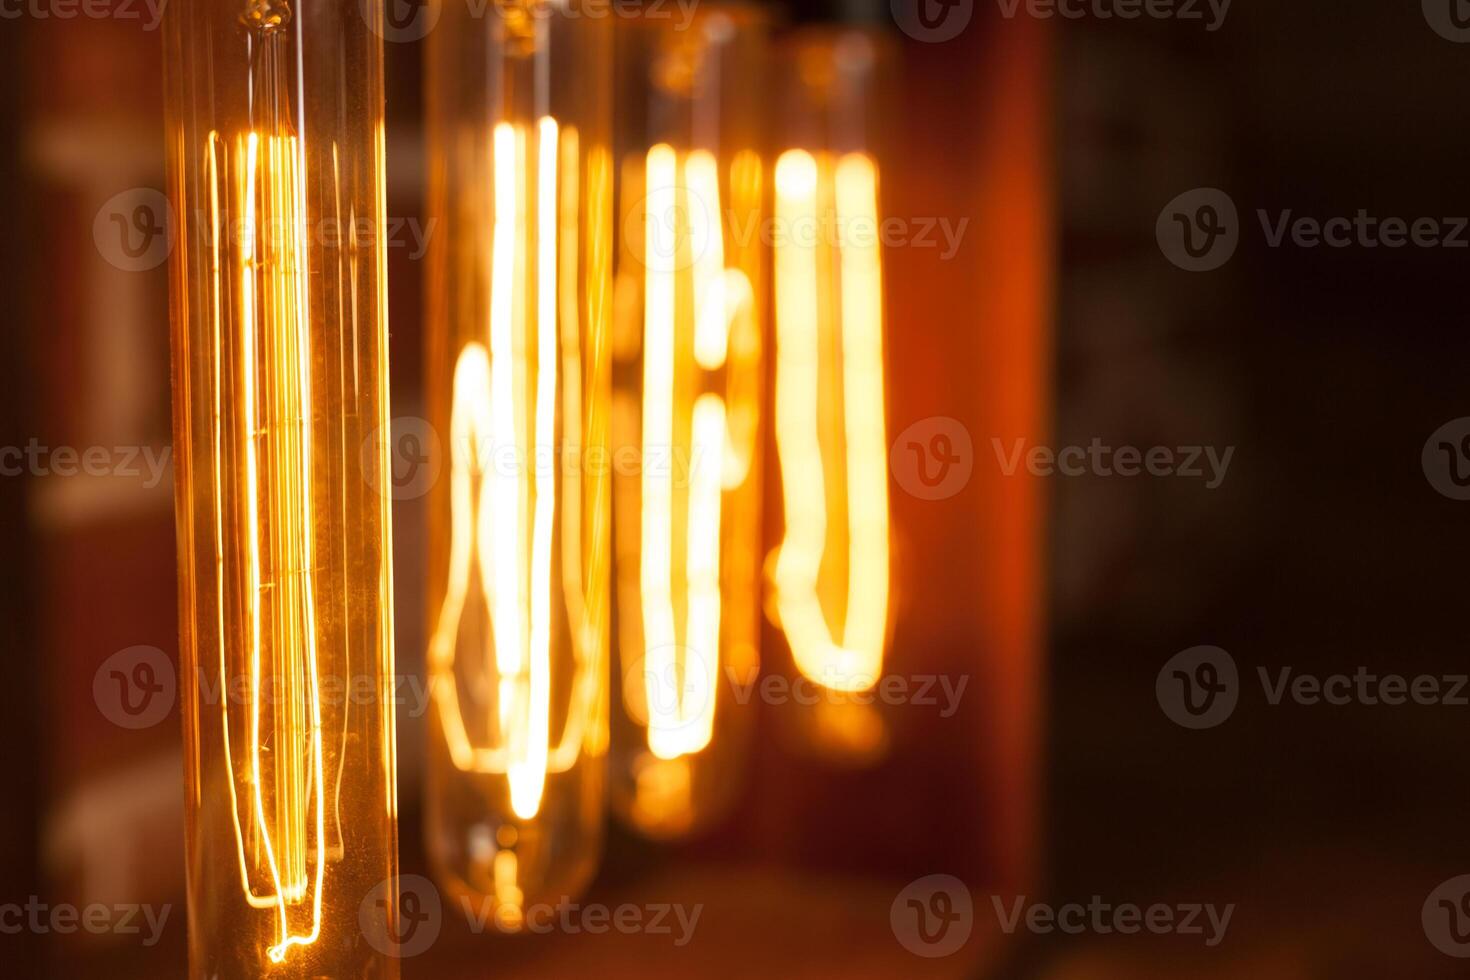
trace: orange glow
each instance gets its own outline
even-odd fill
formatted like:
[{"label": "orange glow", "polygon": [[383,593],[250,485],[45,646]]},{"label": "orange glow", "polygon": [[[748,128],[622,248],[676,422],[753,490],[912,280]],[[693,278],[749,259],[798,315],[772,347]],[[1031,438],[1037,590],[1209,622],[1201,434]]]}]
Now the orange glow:
[{"label": "orange glow", "polygon": [[[397,869],[389,436],[380,39],[361,17],[329,32],[298,17],[292,5],[272,3],[248,11],[213,5],[170,8],[165,22],[171,204],[181,226],[171,252],[174,434],[179,561],[181,708],[184,723],[190,974],[217,976],[398,976],[381,940],[397,915]],[[309,42],[315,71],[304,78],[302,52]],[[353,99],[327,79],[352,77]]]},{"label": "orange glow", "polygon": [[[751,449],[734,450],[739,441],[728,433],[725,397],[711,390],[691,396],[686,371],[717,372],[725,369],[732,331],[752,316],[753,290],[743,270],[725,268],[718,167],[712,153],[696,150],[681,157],[666,143],[648,150],[645,169],[644,274],[641,441],[645,455],[640,491],[640,582],[643,659],[641,677],[625,691],[630,712],[647,726],[648,749],[659,759],[674,759],[703,750],[712,738],[720,678],[722,493],[745,482]],[[683,516],[675,513],[677,463],[685,462]],[[676,567],[675,524],[683,528],[682,567]],[[676,412],[688,413],[677,427],[687,435],[676,439]],[[673,230],[659,222],[667,217],[679,223]],[[654,461],[666,452],[668,466]],[[682,613],[682,637],[676,624]]]},{"label": "orange glow", "polygon": [[[776,439],[781,469],[786,531],[774,567],[775,605],[798,668],[806,677],[835,691],[864,691],[876,684],[883,668],[890,602],[890,542],[884,376],[881,266],[878,242],[841,234],[835,243],[796,233],[778,235],[776,243]],[[778,158],[775,175],[777,228],[878,228],[877,166],[869,156],[852,152],[835,159],[792,148]],[[831,567],[845,567],[845,591],[840,578]]]},{"label": "orange glow", "polygon": [[625,198],[633,205],[622,217],[629,260],[621,267],[613,360],[621,366],[612,404],[616,446],[637,449],[637,472],[617,469],[614,505],[621,689],[616,803],[621,814],[642,831],[664,837],[688,833],[723,807],[736,774],[746,721],[729,695],[729,684],[753,682],[758,662],[755,632],[760,554],[758,458],[762,343],[756,285],[762,265],[761,243],[732,233],[742,219],[758,217],[763,175],[760,159],[750,150],[721,158],[713,152],[658,143],[624,163]]},{"label": "orange glow", "polygon": [[[506,776],[513,813],[524,821],[540,812],[547,773],[567,772],[578,761],[584,735],[592,720],[596,690],[587,622],[574,624],[577,671],[565,727],[555,745],[550,745],[551,687],[552,530],[557,508],[557,470],[548,463],[554,456],[559,362],[581,360],[576,330],[557,331],[557,291],[559,127],[546,116],[537,124],[535,232],[535,374],[528,378],[527,357],[517,355],[531,343],[517,276],[524,276],[525,254],[519,243],[527,242],[526,131],[503,122],[494,128],[494,201],[489,349],[472,341],[461,350],[454,373],[451,424],[451,526],[448,587],[430,647],[431,675],[451,758],[462,771]],[[481,597],[490,614],[492,643],[480,670],[498,688],[497,711],[488,738],[472,738],[461,711],[455,659],[473,566],[477,567]],[[578,610],[586,610],[576,565],[563,571],[562,586]],[[575,535],[563,534],[564,556],[580,538],[578,506],[561,511]],[[496,447],[527,447],[513,468],[494,458]],[[581,405],[571,402],[564,417],[580,419]],[[497,879],[504,876],[506,864],[497,855]],[[530,444],[517,434],[531,428]],[[563,485],[575,486],[573,473]]]},{"label": "orange glow", "polygon": [[[210,208],[215,443],[222,446],[222,419],[239,414],[244,431],[245,529],[240,541],[248,574],[249,664],[245,742],[250,746],[248,777],[236,772],[228,697],[221,697],[221,735],[244,900],[255,909],[275,908],[279,940],[266,951],[271,962],[282,963],[291,947],[314,944],[320,935],[323,882],[326,865],[326,788],[313,562],[311,324],[307,293],[304,189],[301,183],[300,145],[293,136],[239,136],[233,148],[233,207],[242,217],[237,311],[230,317],[240,328],[241,389],[237,405],[225,406],[221,357],[225,348],[221,240],[227,222],[221,211],[219,137],[211,132],[206,147]],[[223,510],[215,509],[216,569],[225,568]],[[225,637],[225,575],[216,577],[217,626]],[[231,690],[224,643],[219,644],[219,690]],[[219,451],[213,456],[213,480],[223,486],[226,461]],[[241,789],[246,795],[250,816],[243,824],[240,818]]]},{"label": "orange glow", "polygon": [[[605,305],[611,176],[607,147],[549,113],[528,118],[519,111],[487,125],[477,111],[475,121],[431,145],[437,162],[457,175],[436,188],[435,208],[445,228],[431,245],[438,270],[431,314],[431,395],[441,426],[447,418],[447,491],[432,507],[448,519],[431,536],[430,563],[444,581],[442,594],[431,590],[434,621],[427,654],[433,703],[428,842],[441,885],[467,902],[483,900],[499,929],[520,930],[528,904],[562,899],[594,869],[600,838],[591,818],[601,810],[601,757],[606,747],[608,526],[608,479],[598,452],[606,450]],[[506,72],[534,75],[545,51],[517,33],[520,56],[507,60]],[[438,111],[459,111],[462,90],[436,86]]]}]

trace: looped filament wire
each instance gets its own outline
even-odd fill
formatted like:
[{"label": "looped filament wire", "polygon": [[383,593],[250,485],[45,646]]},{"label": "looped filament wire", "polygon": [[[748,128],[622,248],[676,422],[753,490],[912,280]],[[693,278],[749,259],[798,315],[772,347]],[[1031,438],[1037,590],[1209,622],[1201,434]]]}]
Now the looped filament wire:
[{"label": "looped filament wire", "polygon": [[[502,122],[493,131],[493,195],[495,214],[492,241],[488,346],[471,341],[459,353],[453,378],[450,477],[451,532],[448,585],[429,650],[431,677],[451,758],[460,771],[506,775],[515,816],[529,820],[539,813],[547,774],[567,771],[576,764],[595,707],[594,638],[575,554],[580,534],[576,471],[563,479],[563,582],[577,663],[566,724],[553,745],[550,732],[553,532],[557,506],[557,397],[559,382],[565,398],[563,425],[573,431],[581,412],[576,366],[579,340],[574,321],[558,333],[558,233],[575,234],[575,226],[561,227],[557,176],[563,139],[556,120],[542,116],[537,125],[535,194],[526,188],[526,128]],[[496,709],[483,735],[472,735],[464,717],[457,674],[461,619],[477,569],[480,595],[491,618],[491,646],[470,669],[495,683]],[[576,161],[575,131],[564,135],[568,159]],[[527,302],[527,266],[534,267],[534,304]],[[569,359],[565,377],[558,378],[561,357]],[[534,238],[528,213],[534,197]]]},{"label": "looped filament wire", "polygon": [[[810,679],[836,691],[863,691],[876,684],[882,668],[889,602],[889,531],[884,404],[881,269],[877,242],[842,233],[845,228],[877,228],[877,170],[872,158],[857,152],[820,160],[804,150],[788,150],[779,157],[775,174],[777,223],[783,229],[820,228],[823,212],[835,213],[839,241],[833,247],[792,234],[777,242],[775,272],[777,345],[776,430],[786,528],[776,559],[774,577],[777,610],[799,670]],[[840,640],[829,624],[818,587],[831,531],[834,549],[845,545],[846,595]],[[830,528],[828,479],[836,483],[846,514],[846,527]],[[832,432],[823,423],[839,404],[842,418]],[[832,310],[835,272],[837,309]]]},{"label": "looped filament wire", "polygon": [[[674,570],[674,492],[672,467],[647,465],[651,454],[666,449],[674,455],[678,377],[681,274],[687,272],[691,302],[692,356],[699,371],[709,376],[725,368],[734,323],[753,312],[753,288],[742,270],[725,268],[718,167],[713,154],[699,149],[681,157],[666,143],[648,150],[645,171],[644,298],[641,443],[645,455],[640,494],[640,586],[643,635],[642,708],[646,718],[649,750],[662,760],[700,752],[712,739],[720,670],[722,492],[742,484],[749,470],[751,450],[728,432],[725,397],[705,390],[694,397],[688,424],[689,458],[685,554],[681,571]],[[691,257],[661,241],[660,218],[682,224],[673,239],[693,249]],[[676,624],[675,595],[684,594],[685,643],[680,644]]]}]

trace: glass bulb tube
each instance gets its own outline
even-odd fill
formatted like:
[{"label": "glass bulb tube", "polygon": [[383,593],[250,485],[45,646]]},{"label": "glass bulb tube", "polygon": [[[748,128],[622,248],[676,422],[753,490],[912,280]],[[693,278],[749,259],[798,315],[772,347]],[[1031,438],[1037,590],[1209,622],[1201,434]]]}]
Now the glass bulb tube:
[{"label": "glass bulb tube", "polygon": [[611,774],[613,807],[628,824],[652,837],[675,837],[696,831],[721,814],[733,797],[747,750],[752,702],[747,696],[758,672],[760,453],[764,304],[763,178],[760,83],[765,66],[768,22],[754,6],[702,6],[688,24],[650,13],[619,23],[619,248],[612,347],[613,368],[615,645]]},{"label": "glass bulb tube", "polygon": [[810,735],[821,747],[851,758],[872,757],[887,738],[882,719],[867,699],[844,696],[870,691],[883,673],[891,623],[890,534],[884,365],[885,318],[880,239],[879,161],[872,142],[882,49],[876,37],[858,30],[812,29],[793,36],[784,64],[791,75],[783,146],[774,167],[775,261],[775,430],[785,531],[771,567],[773,613],[787,639],[796,671],[824,692],[812,704]]},{"label": "glass bulb tube", "polygon": [[505,0],[476,15],[472,5],[448,4],[427,42],[431,212],[435,218],[428,303],[427,391],[431,424],[447,436],[449,470],[430,495],[429,601],[430,753],[426,786],[427,844],[437,878],[449,893],[479,905],[501,931],[519,930],[530,905],[553,905],[576,895],[590,879],[600,856],[607,738],[609,525],[609,346],[612,167],[608,137],[611,28],[576,2]]},{"label": "glass bulb tube", "polygon": [[398,967],[382,941],[396,915],[396,824],[390,503],[386,496],[388,418],[381,47],[369,18],[382,12],[353,0],[206,0],[171,5],[167,13],[168,151],[172,204],[182,224],[172,267],[175,452],[186,773],[190,976],[214,978],[398,977]]}]

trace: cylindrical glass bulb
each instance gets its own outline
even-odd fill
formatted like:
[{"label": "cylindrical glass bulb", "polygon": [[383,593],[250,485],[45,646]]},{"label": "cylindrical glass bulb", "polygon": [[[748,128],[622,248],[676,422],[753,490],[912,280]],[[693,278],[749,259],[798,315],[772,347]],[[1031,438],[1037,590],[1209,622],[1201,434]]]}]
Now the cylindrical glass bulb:
[{"label": "cylindrical glass bulb", "polygon": [[355,0],[197,0],[169,6],[166,39],[171,200],[181,224],[173,265],[174,430],[186,769],[190,976],[202,978],[398,977],[384,941],[396,914],[396,823],[390,502],[386,497],[387,343],[384,267],[383,101],[380,39],[367,19],[382,13]]},{"label": "cylindrical glass bulb", "polygon": [[427,331],[429,421],[446,439],[449,467],[430,495],[429,600],[430,745],[426,792],[426,840],[436,876],[448,893],[477,904],[502,932],[521,929],[527,907],[573,898],[590,880],[600,856],[607,738],[609,529],[609,351],[612,167],[608,138],[611,35],[606,19],[589,16],[578,1],[504,0],[477,14],[471,5],[447,4],[427,46],[430,192],[433,219]]},{"label": "cylindrical glass bulb", "polygon": [[748,747],[753,685],[758,669],[761,408],[764,306],[763,163],[760,125],[768,23],[755,7],[703,5],[688,24],[653,13],[619,24],[619,246],[612,345],[613,372],[615,645],[611,775],[614,809],[632,827],[654,838],[691,834],[721,814],[736,792]]},{"label": "cylindrical glass bulb", "polygon": [[802,737],[814,747],[851,760],[872,759],[888,739],[883,719],[866,695],[883,673],[892,616],[884,353],[885,325],[880,226],[880,165],[873,143],[882,49],[878,38],[858,30],[812,29],[794,35],[782,61],[789,79],[782,147],[774,166],[775,426],[785,533],[771,565],[771,612],[787,638],[796,671],[822,693],[809,701]]}]

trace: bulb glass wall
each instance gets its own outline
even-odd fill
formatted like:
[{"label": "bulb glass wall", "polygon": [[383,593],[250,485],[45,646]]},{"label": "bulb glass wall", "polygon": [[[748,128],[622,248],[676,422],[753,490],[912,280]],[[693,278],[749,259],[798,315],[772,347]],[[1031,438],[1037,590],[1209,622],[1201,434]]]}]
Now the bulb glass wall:
[{"label": "bulb glass wall", "polygon": [[803,741],[821,750],[856,761],[879,755],[888,736],[882,719],[866,695],[883,675],[892,608],[884,361],[885,323],[880,236],[880,167],[873,141],[883,49],[877,38],[861,31],[813,29],[794,36],[782,57],[788,80],[783,147],[774,166],[775,262],[775,430],[785,531],[771,569],[773,614],[787,637],[796,671],[820,690],[805,719]]},{"label": "bulb glass wall", "polygon": [[759,134],[768,24],[757,9],[737,6],[702,6],[689,23],[653,13],[619,24],[619,254],[612,349],[613,373],[615,596],[612,799],[621,818],[651,837],[690,834],[721,814],[738,788],[748,739],[752,706],[733,697],[735,686],[751,684],[758,670],[760,491],[759,474],[765,269],[761,203],[765,188]]},{"label": "bulb glass wall", "polygon": [[601,847],[607,726],[610,538],[609,359],[612,161],[608,144],[611,38],[609,23],[578,5],[506,0],[474,13],[474,5],[448,4],[427,42],[430,192],[433,219],[427,331],[428,419],[444,439],[449,467],[431,493],[429,568],[430,757],[426,788],[427,842],[436,875],[448,893],[480,903],[503,932],[522,929],[526,907],[576,896],[594,873]]},{"label": "bulb glass wall", "polygon": [[173,265],[174,402],[187,807],[190,976],[214,978],[398,977],[384,941],[396,912],[396,824],[389,500],[386,491],[387,380],[381,47],[371,22],[381,11],[356,1],[197,0],[169,5],[166,34],[170,187],[180,228]]}]

